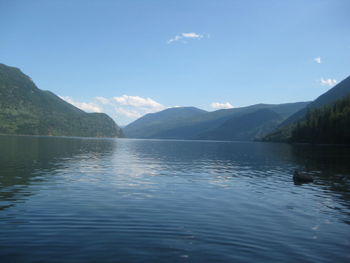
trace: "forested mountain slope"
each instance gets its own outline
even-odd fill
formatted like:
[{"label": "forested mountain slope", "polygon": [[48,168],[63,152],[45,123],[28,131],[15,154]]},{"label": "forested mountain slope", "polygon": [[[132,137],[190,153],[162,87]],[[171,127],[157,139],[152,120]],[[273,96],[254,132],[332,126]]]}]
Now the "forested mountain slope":
[{"label": "forested mountain slope", "polygon": [[[324,107],[331,107],[340,100],[350,95],[350,76],[349,76],[338,84],[317,98],[306,107],[297,112],[281,123],[277,129],[271,133],[265,136],[262,140],[265,141],[283,141],[283,142],[292,140],[292,133],[297,125],[301,126],[301,123],[305,123],[306,117],[310,117],[310,112],[314,112],[312,114],[314,117],[317,113],[318,117],[316,118],[321,118],[319,114],[316,110],[319,109],[323,110]],[[323,116],[326,117],[326,115]]]},{"label": "forested mountain slope", "polygon": [[306,106],[309,102],[300,102],[298,103],[291,103],[274,105],[270,104],[258,104],[246,107],[219,110],[212,112],[207,112],[193,107],[173,108],[151,114],[146,115],[125,127],[124,131],[127,137],[136,138],[180,139],[202,139],[225,140],[250,140],[263,135],[275,128],[279,123],[297,111]]},{"label": "forested mountain slope", "polygon": [[0,64],[0,134],[42,135],[67,136],[102,137],[122,137],[122,131],[118,126],[108,115],[101,113],[87,113],[66,102],[51,92],[38,89],[31,79],[16,68]]}]

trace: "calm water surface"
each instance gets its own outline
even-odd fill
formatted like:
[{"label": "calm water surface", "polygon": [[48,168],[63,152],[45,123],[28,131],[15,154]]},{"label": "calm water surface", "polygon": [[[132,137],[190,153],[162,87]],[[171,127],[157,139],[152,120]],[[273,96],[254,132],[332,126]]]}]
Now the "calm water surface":
[{"label": "calm water surface", "polygon": [[[56,138],[0,136],[0,262],[332,262],[350,262],[350,152],[348,148],[323,146],[315,147],[260,143],[148,140]],[[317,172],[315,184],[293,185],[292,172],[296,167]]]}]

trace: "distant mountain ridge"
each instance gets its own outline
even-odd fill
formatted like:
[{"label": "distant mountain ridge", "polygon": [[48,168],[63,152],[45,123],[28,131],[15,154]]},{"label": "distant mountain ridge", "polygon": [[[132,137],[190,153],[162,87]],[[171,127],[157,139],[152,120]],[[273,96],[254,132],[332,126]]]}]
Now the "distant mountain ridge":
[{"label": "distant mountain ridge", "polygon": [[66,102],[51,92],[40,90],[29,77],[21,72],[18,68],[10,67],[0,63],[0,134],[46,135],[63,136],[105,137],[119,137],[123,136],[122,132],[118,125],[107,115],[103,113],[87,113]]},{"label": "distant mountain ridge", "polygon": [[279,122],[283,120],[282,116],[270,109],[266,108],[267,109],[260,109],[253,112],[242,115],[232,117],[216,128],[203,133],[199,134],[197,138],[202,139],[209,139],[216,140],[214,139],[229,140],[246,140],[250,141],[262,136],[277,126]]},{"label": "distant mountain ridge", "polygon": [[[206,111],[193,107],[174,107],[176,108],[171,108],[155,113],[146,114],[146,115],[138,119],[132,123],[126,126],[123,130],[127,137],[136,138],[152,138],[156,137],[160,130],[169,130],[177,127],[178,123],[181,123],[189,121],[203,114],[207,113]],[[147,133],[146,137],[142,136]]]},{"label": "distant mountain ridge", "polygon": [[[297,103],[290,103],[273,105],[269,104],[258,104],[246,107],[219,110],[212,112],[207,112],[193,107],[173,108],[144,116],[124,128],[124,132],[127,137],[136,138],[180,139],[219,140],[252,140],[265,134],[274,129],[280,122],[307,105],[309,102],[301,102]],[[244,131],[241,129],[244,125],[248,130]]]}]

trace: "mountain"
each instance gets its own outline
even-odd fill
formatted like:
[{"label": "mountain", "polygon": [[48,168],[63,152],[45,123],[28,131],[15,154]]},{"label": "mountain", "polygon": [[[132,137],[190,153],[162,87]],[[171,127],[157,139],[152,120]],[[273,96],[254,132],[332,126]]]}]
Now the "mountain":
[{"label": "mountain", "polygon": [[127,137],[134,138],[158,138],[157,135],[158,134],[177,127],[178,123],[185,123],[203,114],[207,113],[206,111],[193,107],[174,107],[176,108],[171,108],[155,113],[151,113],[144,116],[138,119],[125,127],[123,131]]},{"label": "mountain", "polygon": [[151,114],[146,115],[125,127],[124,131],[126,136],[134,138],[183,139],[204,139],[227,140],[251,140],[256,137],[267,133],[277,126],[280,122],[307,105],[307,101],[298,103],[291,103],[275,105],[267,104],[258,104],[246,107],[219,110],[212,112],[208,112],[195,108],[183,107],[185,108],[173,108]]},{"label": "mountain", "polygon": [[29,77],[22,73],[19,69],[0,64],[0,134],[7,134],[40,135],[68,136],[101,137],[122,137],[122,131],[108,115],[101,113],[87,113],[66,102],[51,92],[40,90]]},{"label": "mountain", "polygon": [[325,107],[326,106],[330,106],[350,94],[350,76],[345,79],[323,94],[317,98],[305,107],[289,117],[279,125],[277,130],[270,134],[269,134],[263,138],[263,141],[287,141],[290,139],[292,131],[298,123],[304,121],[306,116],[308,112]]},{"label": "mountain", "polygon": [[282,123],[281,123],[280,127],[282,127],[297,121],[303,118],[307,112],[308,111],[314,109],[319,108],[326,105],[329,105],[342,98],[350,94],[350,76],[349,76],[338,84],[326,92],[321,95],[313,101],[306,107],[297,112],[291,116]]},{"label": "mountain", "polygon": [[267,109],[260,109],[253,112],[242,115],[234,116],[229,119],[222,124],[218,127],[209,131],[201,133],[196,137],[199,139],[204,139],[239,140],[250,141],[262,136],[273,130],[283,119],[282,116],[270,109],[266,108]]},{"label": "mountain", "polygon": [[332,104],[308,111],[303,121],[299,121],[292,130],[290,141],[293,142],[303,143],[342,144],[350,144],[350,94],[338,100]]}]

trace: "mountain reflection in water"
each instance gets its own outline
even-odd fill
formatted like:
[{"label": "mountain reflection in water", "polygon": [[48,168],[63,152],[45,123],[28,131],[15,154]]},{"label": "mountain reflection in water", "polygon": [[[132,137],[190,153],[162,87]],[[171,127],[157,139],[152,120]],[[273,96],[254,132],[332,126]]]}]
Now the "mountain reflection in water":
[{"label": "mountain reflection in water", "polygon": [[[345,147],[233,142],[105,139],[38,137],[22,136],[0,136],[0,260],[6,262],[250,262],[258,260],[264,262],[348,262],[350,258],[350,202],[349,195],[350,149]],[[295,168],[316,172],[315,182],[311,184],[294,185],[292,175]]]}]

